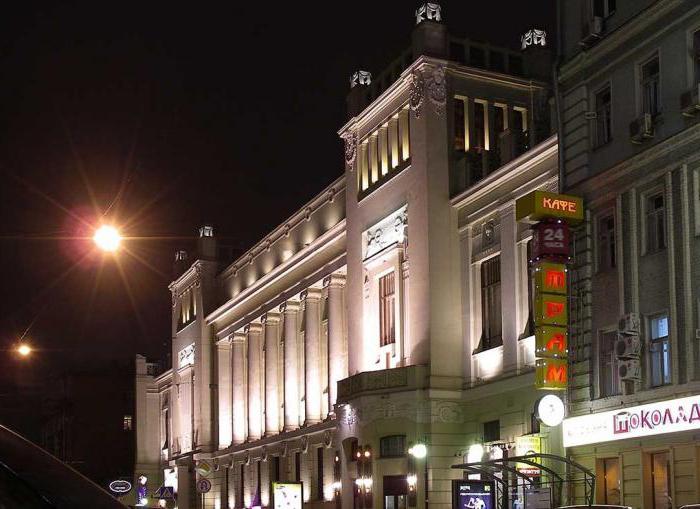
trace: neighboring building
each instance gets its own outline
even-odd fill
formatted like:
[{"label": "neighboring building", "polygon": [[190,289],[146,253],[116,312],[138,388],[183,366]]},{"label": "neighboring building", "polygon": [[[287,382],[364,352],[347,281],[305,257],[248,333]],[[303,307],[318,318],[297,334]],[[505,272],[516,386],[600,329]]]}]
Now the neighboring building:
[{"label": "neighboring building", "polygon": [[[176,256],[182,269],[170,286],[173,297],[172,369],[155,377],[142,357],[137,360],[137,455],[135,475],[149,477],[149,490],[164,484],[177,487],[178,508],[269,507],[271,480],[303,481],[306,506],[323,507],[444,507],[451,505],[451,480],[461,478],[464,472],[452,468],[477,443],[494,456],[541,437],[543,452],[562,453],[560,432],[541,427],[534,418],[534,349],[527,264],[529,230],[515,221],[514,200],[534,189],[557,189],[557,140],[550,130],[549,60],[541,33],[525,53],[452,38],[440,20],[439,5],[427,4],[418,12],[411,47],[374,80],[362,70],[353,76],[348,102],[350,118],[339,134],[345,141],[345,173],[231,265],[220,267],[212,227],[201,228],[196,261],[188,266],[184,252]],[[194,484],[204,474],[211,480],[214,488],[200,499]],[[412,459],[407,450],[418,442],[429,445],[426,459]]]},{"label": "neighboring building", "polygon": [[[41,408],[36,409],[37,416],[41,416],[41,446],[46,450],[107,490],[113,480],[130,480],[133,476],[135,444],[134,381],[134,369],[124,363],[101,368],[84,369],[48,379],[43,392],[44,396]],[[131,501],[132,494],[126,494],[123,501]]]},{"label": "neighboring building", "polygon": [[[587,207],[586,222],[577,234],[571,355],[573,375],[569,397],[571,414],[581,416],[566,423],[564,441],[572,458],[597,472],[597,502],[660,509],[700,502],[700,397],[699,318],[700,196],[700,138],[698,84],[700,80],[700,4],[673,0],[571,0],[559,3],[564,62],[560,70],[565,192],[582,196]],[[583,487],[572,493],[581,502]]]}]

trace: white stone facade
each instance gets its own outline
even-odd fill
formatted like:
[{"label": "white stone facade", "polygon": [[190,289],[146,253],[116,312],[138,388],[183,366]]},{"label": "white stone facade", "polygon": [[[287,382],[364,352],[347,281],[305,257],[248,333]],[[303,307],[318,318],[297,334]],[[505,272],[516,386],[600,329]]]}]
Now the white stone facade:
[{"label": "white stone facade", "polygon": [[[464,65],[464,56],[448,54],[446,28],[434,17],[420,22],[414,31],[413,54],[387,86],[357,82],[350,92],[351,118],[339,133],[346,143],[344,174],[234,263],[222,268],[214,256],[202,256],[173,283],[173,368],[157,377],[139,374],[137,429],[139,440],[136,473],[148,472],[158,485],[177,479],[178,508],[248,508],[269,505],[271,480],[302,480],[308,507],[372,507],[386,508],[414,473],[416,500],[401,499],[411,508],[451,506],[451,480],[461,478],[462,471],[452,469],[471,444],[484,442],[484,423],[497,421],[498,443],[510,448],[520,436],[539,432],[546,451],[558,451],[560,437],[553,431],[532,429],[532,413],[538,394],[534,389],[532,338],[524,334],[528,323],[527,230],[515,222],[514,200],[532,190],[557,187],[557,136],[535,135],[542,110],[549,92],[545,83],[504,72]],[[501,256],[501,344],[481,349],[480,264],[496,254]],[[357,480],[368,475],[355,459],[357,449],[371,451],[371,487],[360,504],[357,494]],[[420,442],[428,444],[428,458],[413,461],[406,455],[409,445]],[[214,488],[202,498],[195,493],[195,481],[203,477],[210,479]],[[211,252],[214,237],[200,236],[200,252]],[[513,66],[521,54],[506,51],[503,58]],[[530,140],[517,151],[512,139]],[[202,470],[203,461],[212,467],[210,473]]]}]

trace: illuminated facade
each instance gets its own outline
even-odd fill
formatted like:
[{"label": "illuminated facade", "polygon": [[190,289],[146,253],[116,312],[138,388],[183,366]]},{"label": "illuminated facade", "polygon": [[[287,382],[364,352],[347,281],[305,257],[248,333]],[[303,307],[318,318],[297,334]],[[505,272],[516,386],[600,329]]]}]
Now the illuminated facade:
[{"label": "illuminated facade", "polygon": [[[698,396],[700,390],[698,259],[700,248],[700,152],[697,147],[700,68],[700,12],[696,2],[636,0],[574,1],[560,2],[565,63],[560,70],[565,192],[582,196],[586,205],[586,222],[576,233],[570,354],[572,374],[569,396],[571,418],[564,423],[564,443],[570,456],[597,473],[596,502],[657,509],[677,507],[700,501],[700,454]],[[583,486],[572,491],[577,503],[583,499]]]},{"label": "illuminated facade", "polygon": [[[532,418],[536,400],[534,368],[535,348],[527,261],[530,230],[515,220],[515,199],[535,189],[557,190],[557,137],[550,132],[547,50],[540,44],[518,52],[452,38],[442,23],[439,5],[430,3],[418,9],[411,47],[374,79],[365,71],[354,73],[348,98],[349,120],[338,133],[346,141],[344,174],[230,266],[217,265],[214,231],[205,226],[200,232],[198,257],[189,267],[184,254],[177,254],[184,270],[170,286],[173,297],[173,369],[158,376],[147,375],[145,361],[137,376],[137,473],[153,476],[156,486],[177,484],[178,508],[246,508],[271,506],[270,487],[272,481],[302,481],[306,506],[355,508],[446,507],[451,504],[451,481],[463,475],[450,467],[478,443],[489,454],[537,444],[545,451],[556,453],[561,437]],[[202,497],[195,492],[195,482],[205,476],[214,487]]]}]

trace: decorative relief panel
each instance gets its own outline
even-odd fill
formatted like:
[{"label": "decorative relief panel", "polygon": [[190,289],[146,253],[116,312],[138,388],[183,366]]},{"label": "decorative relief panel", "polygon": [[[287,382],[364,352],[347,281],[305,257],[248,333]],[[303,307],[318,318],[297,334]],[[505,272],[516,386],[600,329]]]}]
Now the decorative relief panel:
[{"label": "decorative relief panel", "polygon": [[365,231],[364,236],[364,243],[365,259],[369,258],[386,247],[395,243],[403,243],[407,237],[407,223],[408,219],[407,212],[407,205],[389,215]]}]

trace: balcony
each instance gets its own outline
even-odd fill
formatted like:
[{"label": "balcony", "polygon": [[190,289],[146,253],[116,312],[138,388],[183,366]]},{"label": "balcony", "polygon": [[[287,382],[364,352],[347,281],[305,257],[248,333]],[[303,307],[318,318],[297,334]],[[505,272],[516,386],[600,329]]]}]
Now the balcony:
[{"label": "balcony", "polygon": [[426,388],[428,383],[428,368],[424,366],[408,366],[397,368],[364,372],[351,376],[338,382],[338,403],[344,403],[364,395],[370,395],[376,393],[397,392],[421,389]]}]

